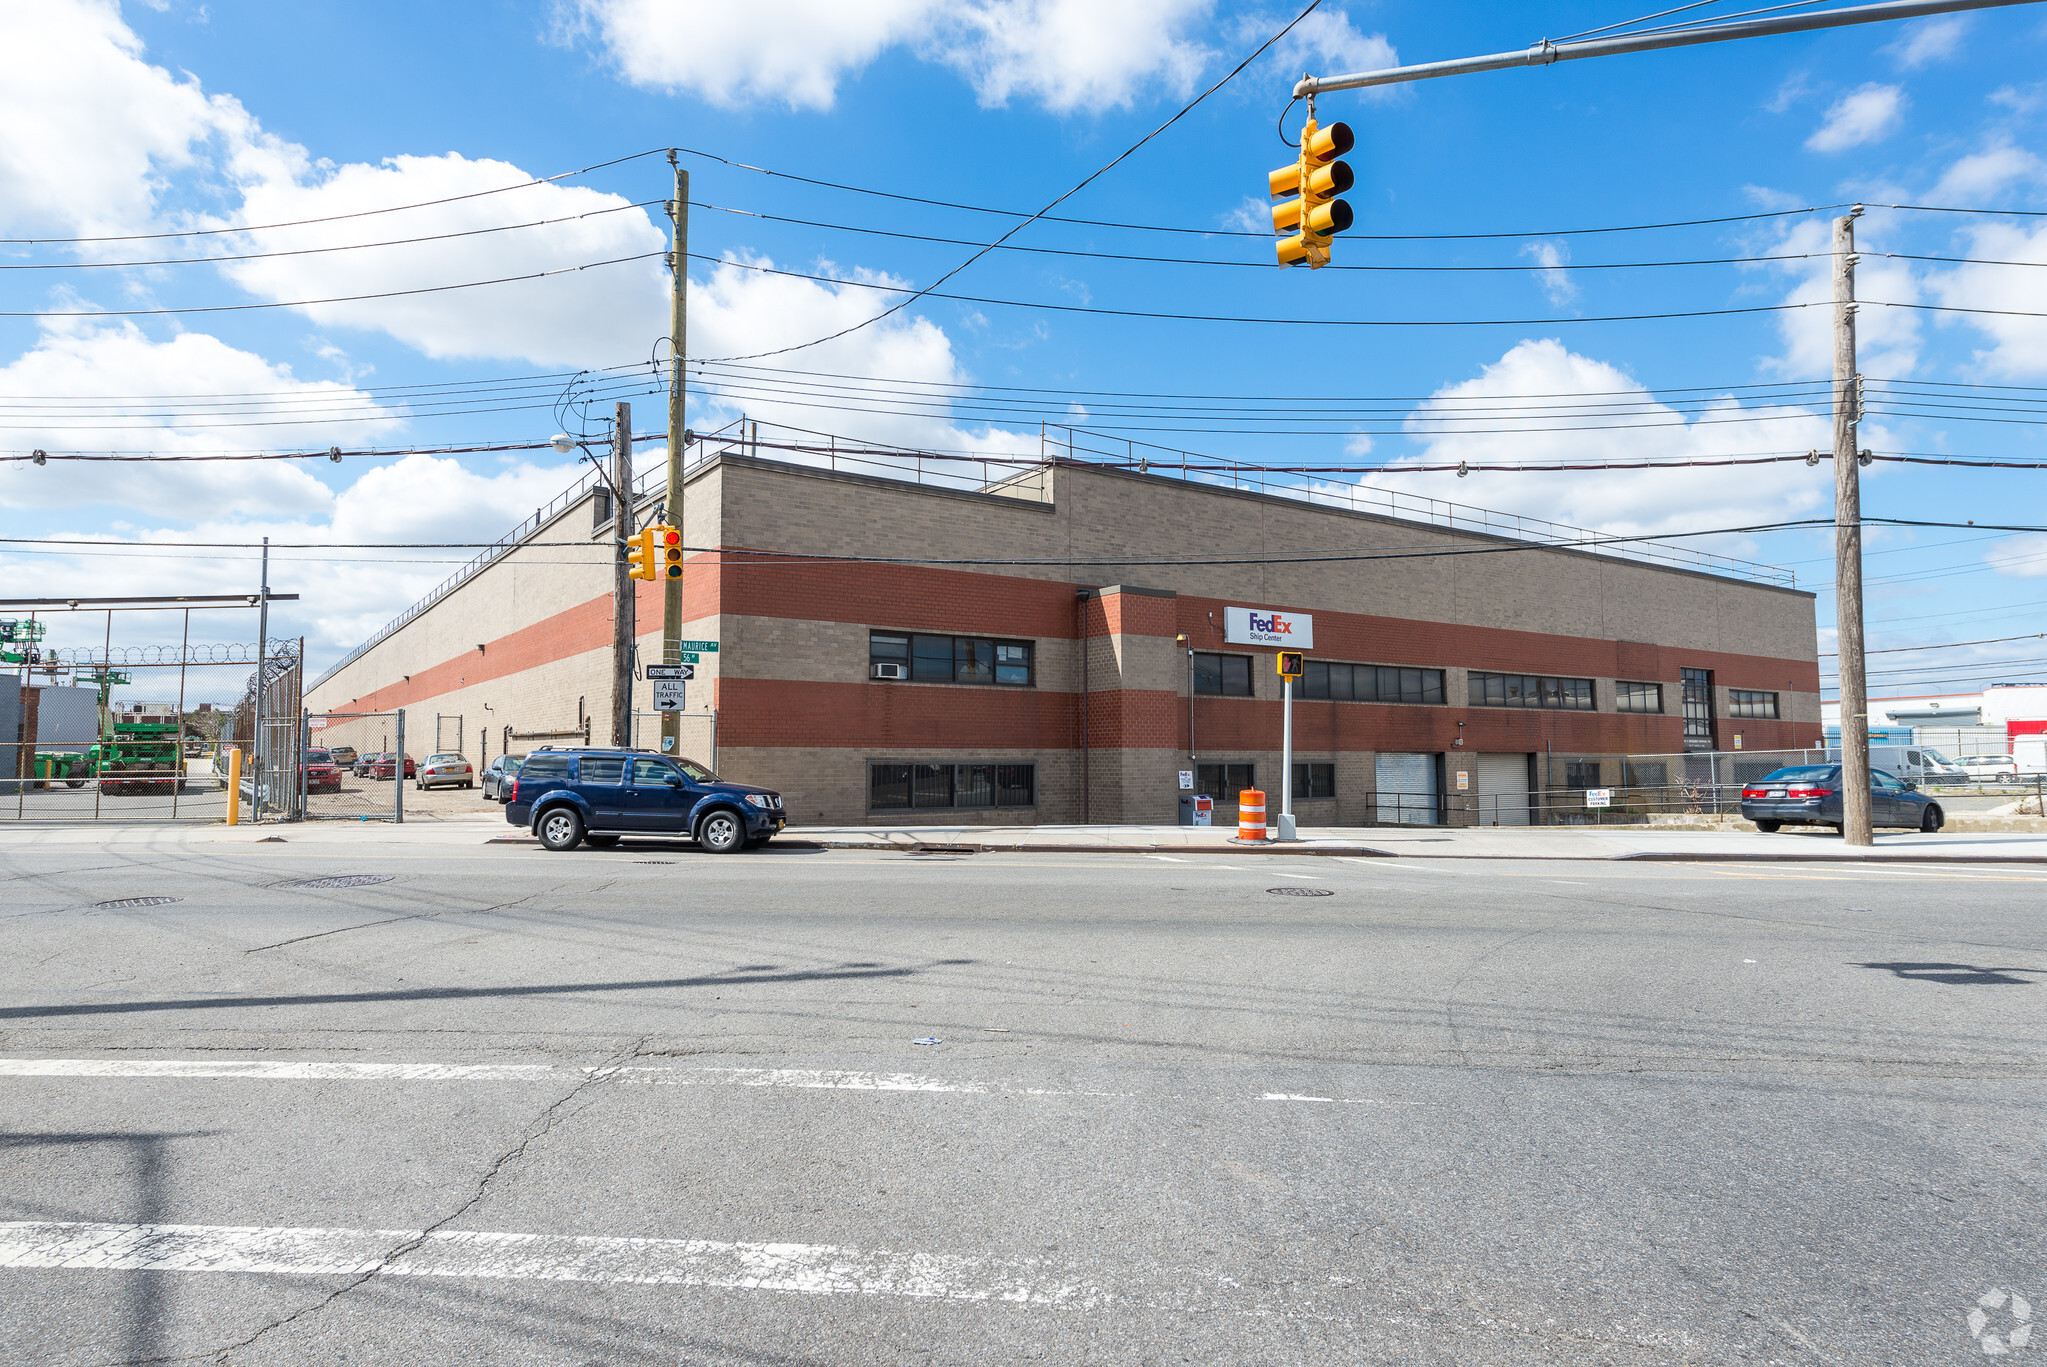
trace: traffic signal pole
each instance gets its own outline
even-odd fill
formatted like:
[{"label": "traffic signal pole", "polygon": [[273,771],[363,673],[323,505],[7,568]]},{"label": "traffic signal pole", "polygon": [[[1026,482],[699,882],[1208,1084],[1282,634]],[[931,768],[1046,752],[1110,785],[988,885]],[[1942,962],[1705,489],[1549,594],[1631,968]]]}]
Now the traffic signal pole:
[{"label": "traffic signal pole", "polygon": [[[674,171],[674,197],[670,209],[673,232],[671,307],[671,370],[667,420],[667,474],[664,521],[682,530],[686,547],[684,456],[686,321],[687,243],[689,178],[672,149],[667,156]],[[663,578],[662,663],[678,661],[683,605],[683,577]],[[673,754],[680,748],[679,711],[661,712],[661,752]],[[686,573],[686,549],[681,563]]]},{"label": "traffic signal pole", "polygon": [[1849,845],[1872,846],[1873,837],[1864,626],[1862,543],[1859,478],[1861,456],[1858,441],[1860,386],[1856,369],[1854,220],[1863,210],[1859,205],[1833,223],[1833,384],[1837,633],[1844,839]]},{"label": "traffic signal pole", "polygon": [[624,749],[631,745],[633,682],[633,649],[636,637],[636,586],[630,574],[627,540],[632,534],[633,477],[630,403],[617,403],[614,430],[613,474],[615,583],[614,602],[612,745]]},{"label": "traffic signal pole", "polygon": [[1689,25],[1620,36],[1553,43],[1545,39],[1523,50],[1331,77],[1305,76],[1292,90],[1297,99],[1317,94],[1528,66],[1548,66],[1560,61],[1625,54],[1739,39],[1809,31],[1963,11],[2036,3],[2042,0],[1891,0],[1880,3],[1806,14],[1759,18],[1718,24]]}]

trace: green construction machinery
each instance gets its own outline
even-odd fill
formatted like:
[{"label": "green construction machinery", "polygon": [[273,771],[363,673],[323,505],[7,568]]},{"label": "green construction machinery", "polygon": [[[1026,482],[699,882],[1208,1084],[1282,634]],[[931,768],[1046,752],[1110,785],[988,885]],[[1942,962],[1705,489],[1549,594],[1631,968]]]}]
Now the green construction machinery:
[{"label": "green construction machinery", "polygon": [[49,780],[61,779],[72,788],[82,787],[88,779],[98,779],[103,793],[110,795],[164,795],[176,790],[182,773],[181,738],[183,720],[173,705],[126,702],[117,707],[109,703],[113,687],[131,684],[132,674],[105,666],[84,666],[74,674],[74,683],[98,688],[99,740],[85,751],[38,753],[35,758],[37,777]]}]

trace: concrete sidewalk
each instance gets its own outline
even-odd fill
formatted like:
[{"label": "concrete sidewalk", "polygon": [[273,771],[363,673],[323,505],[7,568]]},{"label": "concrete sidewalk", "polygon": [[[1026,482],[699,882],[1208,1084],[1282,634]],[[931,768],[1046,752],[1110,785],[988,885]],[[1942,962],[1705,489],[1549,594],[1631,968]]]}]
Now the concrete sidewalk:
[{"label": "concrete sidewalk", "polygon": [[[1803,861],[1874,860],[1938,863],[2018,862],[2047,864],[2047,835],[2029,832],[1881,832],[1873,849],[1850,848],[1831,832],[1787,830],[1773,836],[1750,830],[1690,830],[1637,827],[1446,828],[1442,827],[1304,828],[1300,842],[1237,843],[1232,829],[1170,826],[933,826],[793,827],[776,841],[781,846],[863,850],[1077,853],[1198,854],[1229,857],[1340,856],[1359,858],[1527,860]],[[0,824],[0,852],[109,847],[172,849],[282,841],[302,848],[469,847],[485,844],[538,845],[529,833],[488,812],[422,823],[315,822],[234,827],[207,824],[97,825]]]}]

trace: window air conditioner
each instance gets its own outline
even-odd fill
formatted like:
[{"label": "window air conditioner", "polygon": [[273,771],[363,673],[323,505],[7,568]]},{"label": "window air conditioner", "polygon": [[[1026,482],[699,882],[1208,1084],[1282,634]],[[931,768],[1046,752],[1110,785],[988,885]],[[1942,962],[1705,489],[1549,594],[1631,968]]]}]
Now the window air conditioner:
[{"label": "window air conditioner", "polygon": [[872,678],[879,680],[906,680],[908,676],[907,667],[900,663],[881,662],[872,664]]}]

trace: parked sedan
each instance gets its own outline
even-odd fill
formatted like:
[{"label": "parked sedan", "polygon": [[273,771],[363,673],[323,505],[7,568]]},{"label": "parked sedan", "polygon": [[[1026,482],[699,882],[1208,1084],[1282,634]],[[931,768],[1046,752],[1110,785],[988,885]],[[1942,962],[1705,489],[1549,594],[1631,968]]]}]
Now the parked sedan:
[{"label": "parked sedan", "polygon": [[504,803],[510,801],[517,774],[524,761],[524,756],[501,754],[484,771],[481,781],[482,793],[484,797]]},{"label": "parked sedan", "polygon": [[308,749],[303,752],[304,788],[307,793],[324,792],[338,793],[342,791],[342,772],[327,749]]},{"label": "parked sedan", "polygon": [[2016,759],[2010,754],[1998,755],[1966,756],[1958,762],[1967,774],[1978,782],[2014,779],[2018,776],[2019,770]]},{"label": "parked sedan", "polygon": [[367,752],[357,756],[351,766],[353,774],[357,777],[371,777],[373,769],[378,761],[384,758],[383,754],[376,752]]},{"label": "parked sedan", "polygon": [[[1786,825],[1822,825],[1840,830],[1843,826],[1842,767],[1838,765],[1784,767],[1744,786],[1739,811],[1765,833],[1774,833]],[[1930,833],[1941,830],[1945,815],[1939,805],[1911,785],[1882,770],[1871,771],[1871,825],[1914,829]]]},{"label": "parked sedan", "polygon": [[[393,779],[396,775],[399,757],[393,752],[386,752],[371,757],[368,776],[375,779]],[[417,767],[415,760],[408,755],[403,757],[403,777],[409,779],[416,777]]]},{"label": "parked sedan", "polygon": [[336,765],[348,770],[353,770],[359,758],[357,750],[351,746],[333,746],[328,748],[329,754]]},{"label": "parked sedan", "polygon": [[429,756],[423,768],[418,771],[416,786],[421,790],[444,786],[471,788],[475,787],[475,772],[470,762],[459,753],[445,752]]}]

